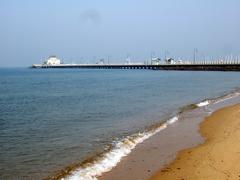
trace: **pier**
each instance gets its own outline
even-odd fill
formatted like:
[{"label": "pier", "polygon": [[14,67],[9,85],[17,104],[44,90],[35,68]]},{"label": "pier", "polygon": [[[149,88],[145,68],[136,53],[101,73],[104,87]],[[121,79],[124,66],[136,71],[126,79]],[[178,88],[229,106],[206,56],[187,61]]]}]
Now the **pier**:
[{"label": "pier", "polygon": [[134,64],[84,64],[62,64],[56,65],[36,64],[32,65],[32,68],[72,68],[91,69],[140,69],[161,70],[165,70],[186,71],[240,71],[240,63],[223,63],[225,64],[219,63],[205,63],[203,64],[164,64],[154,65]]}]

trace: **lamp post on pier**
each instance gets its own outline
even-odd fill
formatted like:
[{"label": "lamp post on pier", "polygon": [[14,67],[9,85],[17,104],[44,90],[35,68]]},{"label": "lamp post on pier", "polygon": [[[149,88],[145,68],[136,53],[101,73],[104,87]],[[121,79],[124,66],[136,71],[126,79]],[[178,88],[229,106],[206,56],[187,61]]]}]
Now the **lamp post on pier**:
[{"label": "lamp post on pier", "polygon": [[196,64],[196,62],[198,50],[197,48],[194,48],[194,54],[193,63]]}]

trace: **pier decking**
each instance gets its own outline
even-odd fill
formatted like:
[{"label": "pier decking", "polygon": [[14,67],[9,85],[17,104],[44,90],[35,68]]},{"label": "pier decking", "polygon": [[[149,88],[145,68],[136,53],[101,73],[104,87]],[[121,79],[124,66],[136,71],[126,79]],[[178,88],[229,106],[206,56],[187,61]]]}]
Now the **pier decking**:
[{"label": "pier decking", "polygon": [[70,64],[50,65],[42,65],[38,64],[32,65],[32,68],[73,68],[92,69],[142,69],[161,70],[168,70],[187,71],[240,71],[240,64],[238,63],[229,63],[227,64],[170,64],[150,65],[142,65],[136,64],[138,65],[131,64],[127,65],[123,64],[106,64],[102,65],[96,64]]}]

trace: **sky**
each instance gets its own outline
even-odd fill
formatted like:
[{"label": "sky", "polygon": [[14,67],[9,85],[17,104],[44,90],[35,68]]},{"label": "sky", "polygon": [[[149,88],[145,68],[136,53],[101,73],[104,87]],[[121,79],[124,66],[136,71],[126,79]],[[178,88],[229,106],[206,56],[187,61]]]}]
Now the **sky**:
[{"label": "sky", "polygon": [[56,55],[63,61],[67,63],[94,63],[100,59],[109,57],[110,62],[124,62],[128,55],[133,62],[139,62],[150,58],[151,54],[163,58],[166,51],[168,57],[184,59],[193,59],[193,54],[194,48],[198,49],[197,59],[207,59],[224,57],[229,56],[240,56],[240,0],[124,0],[119,1],[105,0],[6,0],[0,0],[0,67],[11,66],[29,66],[35,63],[41,63],[50,55]]}]

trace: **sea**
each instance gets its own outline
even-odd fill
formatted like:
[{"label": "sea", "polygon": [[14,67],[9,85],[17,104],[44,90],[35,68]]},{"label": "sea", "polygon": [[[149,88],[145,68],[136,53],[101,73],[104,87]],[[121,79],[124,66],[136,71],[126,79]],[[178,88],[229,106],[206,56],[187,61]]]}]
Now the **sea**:
[{"label": "sea", "polygon": [[176,115],[186,107],[205,106],[215,99],[230,96],[239,95],[240,79],[240,72],[207,72],[185,71],[169,71],[130,69],[42,69],[20,68],[0,68],[0,179],[49,179],[53,178],[74,179],[95,179],[103,173],[111,170],[123,157],[128,155],[137,145],[176,121]]}]

